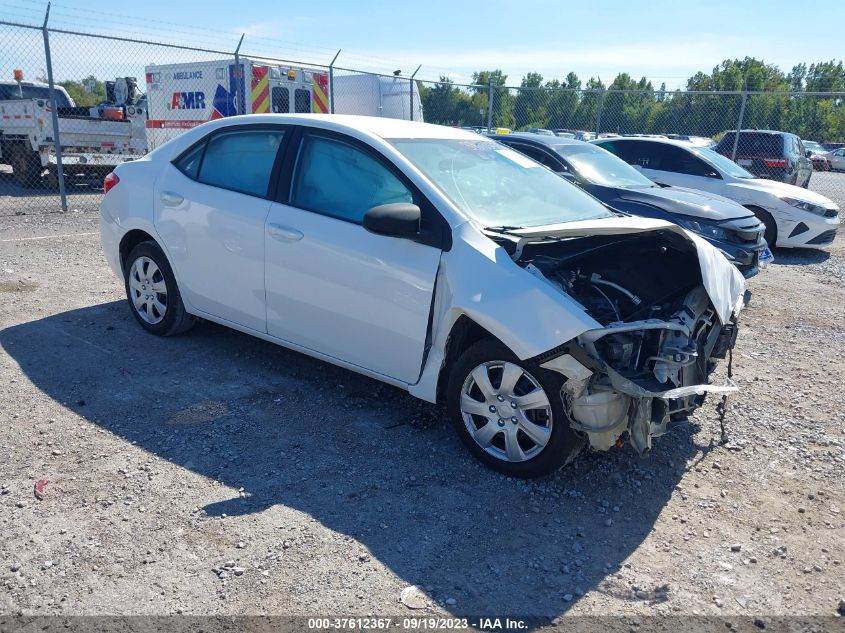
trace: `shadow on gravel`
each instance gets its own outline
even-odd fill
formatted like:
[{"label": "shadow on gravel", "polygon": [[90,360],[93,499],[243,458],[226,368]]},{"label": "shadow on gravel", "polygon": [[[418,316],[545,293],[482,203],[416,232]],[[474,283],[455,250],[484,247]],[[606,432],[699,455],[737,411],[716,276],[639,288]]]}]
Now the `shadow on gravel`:
[{"label": "shadow on gravel", "polygon": [[[184,337],[161,339],[142,333],[122,301],[62,313],[1,331],[0,343],[39,389],[85,419],[164,459],[228,486],[232,497],[203,508],[209,516],[259,514],[279,504],[305,513],[330,529],[351,536],[406,583],[422,586],[437,600],[457,599],[446,607],[455,615],[506,615],[551,618],[566,612],[582,592],[596,590],[632,601],[663,602],[673,589],[662,584],[633,586],[615,574],[647,536],[682,475],[684,462],[698,451],[688,426],[681,426],[657,442],[653,456],[641,461],[628,449],[584,456],[550,480],[528,484],[505,479],[479,466],[468,456],[444,421],[442,410],[386,385],[215,325],[203,324]],[[173,500],[184,514],[197,504],[195,497]],[[149,499],[167,509],[168,499]]]},{"label": "shadow on gravel", "polygon": [[804,248],[792,248],[790,249],[779,249],[775,251],[773,265],[791,265],[789,266],[799,265],[818,264],[827,261],[832,255],[826,250],[819,250]]}]

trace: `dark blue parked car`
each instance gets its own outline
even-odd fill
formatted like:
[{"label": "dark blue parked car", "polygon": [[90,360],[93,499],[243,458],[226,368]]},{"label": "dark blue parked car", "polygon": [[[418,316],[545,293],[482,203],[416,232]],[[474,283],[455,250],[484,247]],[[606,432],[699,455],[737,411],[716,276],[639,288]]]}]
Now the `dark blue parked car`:
[{"label": "dark blue parked car", "polygon": [[732,263],[748,278],[758,273],[761,265],[773,260],[764,238],[765,227],[748,209],[726,198],[705,192],[677,187],[663,187],[656,184],[630,165],[609,152],[595,145],[572,139],[526,133],[490,136],[496,140],[524,154],[573,182],[612,208],[633,215],[662,219],[676,223],[697,234],[721,250]]}]

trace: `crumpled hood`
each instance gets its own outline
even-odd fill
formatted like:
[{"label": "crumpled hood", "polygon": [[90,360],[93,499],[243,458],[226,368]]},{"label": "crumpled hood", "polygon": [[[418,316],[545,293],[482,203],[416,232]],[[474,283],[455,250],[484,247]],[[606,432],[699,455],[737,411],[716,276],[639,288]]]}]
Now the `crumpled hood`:
[{"label": "crumpled hood", "polygon": [[695,245],[698,257],[704,287],[707,292],[721,322],[726,323],[742,309],[745,290],[745,281],[741,274],[718,250],[703,239],[675,224],[659,220],[637,217],[611,217],[520,229],[510,233],[527,242],[545,240],[549,237],[581,237],[595,235],[610,235],[636,233],[661,230],[671,231],[682,235]]},{"label": "crumpled hood", "polygon": [[743,188],[766,192],[780,198],[787,197],[807,201],[828,208],[839,207],[835,203],[828,198],[811,190],[777,181],[759,178],[752,179],[743,179],[739,181],[731,182],[728,186],[741,189]]},{"label": "crumpled hood", "polygon": [[617,195],[622,199],[656,206],[670,213],[716,221],[744,218],[752,215],[750,211],[737,203],[721,196],[700,191],[677,187],[653,187],[638,189],[619,189]]}]

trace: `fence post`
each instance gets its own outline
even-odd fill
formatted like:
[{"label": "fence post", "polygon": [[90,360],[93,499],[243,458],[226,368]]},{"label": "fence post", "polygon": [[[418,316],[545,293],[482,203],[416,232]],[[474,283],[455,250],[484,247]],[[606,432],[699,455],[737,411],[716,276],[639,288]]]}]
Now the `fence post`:
[{"label": "fence post", "polygon": [[62,211],[67,213],[67,202],[63,168],[61,141],[59,130],[58,115],[57,109],[58,105],[52,69],[50,45],[49,42],[49,32],[47,27],[50,10],[50,3],[48,2],[43,25],[42,30],[45,52],[45,58],[48,80],[51,105],[51,115],[53,130],[53,137],[56,156],[57,170],[57,175]]},{"label": "fence post", "polygon": [[241,109],[242,96],[241,91],[241,81],[245,82],[245,76],[240,65],[239,51],[245,35],[242,33],[234,53],[235,65],[235,111],[236,115],[242,114]]},{"label": "fence post", "polygon": [[596,137],[598,138],[600,131],[603,108],[606,93],[606,89],[599,89],[599,98],[597,115],[596,126]]},{"label": "fence post", "polygon": [[739,116],[737,125],[732,149],[731,160],[735,161],[738,147],[738,143],[741,131],[743,125],[744,115],[748,95],[747,86],[743,92]]},{"label": "fence post", "polygon": [[417,73],[421,67],[421,63],[411,76],[409,85],[410,91],[410,115],[409,120],[414,121],[414,78]]},{"label": "fence post", "polygon": [[487,132],[491,134],[492,128],[493,102],[494,101],[493,88],[493,80],[492,75],[488,78],[488,109],[487,128]]},{"label": "fence post", "polygon": [[333,58],[329,65],[329,103],[330,113],[333,114],[335,113],[335,92],[334,88],[333,77],[334,65],[342,49],[339,49]]}]

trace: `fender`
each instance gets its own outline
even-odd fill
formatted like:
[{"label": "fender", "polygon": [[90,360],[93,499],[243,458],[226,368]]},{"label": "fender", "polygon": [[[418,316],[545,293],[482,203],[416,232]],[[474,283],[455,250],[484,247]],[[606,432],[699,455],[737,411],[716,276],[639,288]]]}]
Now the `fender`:
[{"label": "fender", "polygon": [[434,312],[432,322],[432,345],[418,382],[407,389],[413,396],[435,403],[439,373],[445,357],[446,344],[455,322],[462,316],[466,316],[498,338],[522,360],[532,358],[588,330],[602,327],[599,323],[586,314],[580,304],[529,273],[514,262],[505,250],[467,223],[456,228],[457,239],[453,240],[453,250],[443,253],[435,285]]}]

